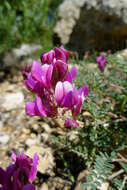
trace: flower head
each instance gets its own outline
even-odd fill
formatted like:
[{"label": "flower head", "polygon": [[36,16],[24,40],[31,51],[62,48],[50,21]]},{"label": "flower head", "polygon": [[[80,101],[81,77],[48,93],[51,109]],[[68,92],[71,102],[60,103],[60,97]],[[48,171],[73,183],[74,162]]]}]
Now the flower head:
[{"label": "flower head", "polygon": [[104,68],[107,62],[107,60],[105,56],[100,56],[96,58],[96,62],[98,63],[98,66],[101,72],[105,71],[104,70]]},{"label": "flower head", "polygon": [[55,89],[55,97],[57,104],[61,107],[65,107],[72,110],[72,114],[74,117],[78,116],[81,110],[82,104],[86,96],[88,95],[89,91],[88,86],[86,85],[82,86],[79,90],[76,89],[74,85],[67,81],[63,82],[58,82]]},{"label": "flower head", "polygon": [[[14,153],[12,153],[12,156],[13,164],[8,167],[7,168],[5,171],[1,168],[0,169],[0,183],[2,186],[2,190],[25,190],[29,189],[30,190],[34,190],[33,184],[32,186],[31,183],[35,177],[37,172],[37,166],[39,158],[37,154],[35,152],[33,159],[33,160],[22,152],[22,153],[17,155]],[[28,185],[30,186],[25,186]]]},{"label": "flower head", "polygon": [[[31,116],[54,117],[58,117],[59,115],[59,108],[62,108],[64,114],[67,110],[71,110],[72,116],[75,120],[80,113],[83,102],[87,96],[89,92],[88,86],[86,85],[83,86],[77,90],[73,84],[73,80],[75,79],[77,71],[77,69],[75,66],[70,70],[68,70],[67,59],[68,61],[69,54],[67,50],[65,50],[63,46],[60,46],[60,48],[56,48],[56,47],[52,50],[46,53],[46,52],[42,53],[41,57],[40,57],[42,64],[42,66],[38,61],[34,61],[30,70],[27,74],[24,83],[30,91],[34,92],[37,96],[33,102],[26,102],[26,111],[27,115]],[[74,122],[75,121],[70,119],[65,122],[65,125],[68,126],[72,125],[73,127],[75,126],[79,126]]]},{"label": "flower head", "polygon": [[40,59],[43,64],[52,64],[54,61],[59,60],[64,61],[62,62],[67,62],[68,58],[69,58],[69,54],[67,50],[64,49],[64,46],[60,46],[60,48],[56,48],[55,46],[54,50],[49,51],[48,53],[44,52],[41,54]]}]

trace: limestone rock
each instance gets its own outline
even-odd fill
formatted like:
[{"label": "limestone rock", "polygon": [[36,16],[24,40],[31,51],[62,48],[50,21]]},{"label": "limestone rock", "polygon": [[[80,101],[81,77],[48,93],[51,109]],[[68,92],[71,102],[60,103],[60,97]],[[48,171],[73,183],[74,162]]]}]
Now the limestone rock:
[{"label": "limestone rock", "polygon": [[79,139],[78,135],[78,131],[73,131],[73,130],[69,132],[68,131],[67,137],[69,140],[70,141],[75,142],[76,143]]},{"label": "limestone rock", "polygon": [[[2,70],[14,73],[15,75],[17,72],[17,68],[20,69],[21,69],[24,64],[23,63],[22,65],[23,61],[21,63],[21,59],[25,57],[25,58],[27,57],[28,58],[32,56],[33,52],[38,51],[36,50],[41,50],[42,48],[43,47],[39,44],[23,44],[18,48],[13,48],[11,52],[7,52],[4,57],[3,59],[3,63],[1,68],[0,69],[1,70]],[[30,60],[30,64],[32,62],[31,58]]]},{"label": "limestone rock", "polygon": [[54,29],[54,33],[58,36],[62,44],[66,44],[70,49],[78,51],[81,54],[88,50],[106,50],[111,49],[116,50],[125,48],[125,43],[127,36],[127,1],[125,0],[79,0],[64,0],[62,4],[59,7],[58,16],[59,14],[59,19]]},{"label": "limestone rock", "polygon": [[7,144],[10,138],[7,134],[1,134],[0,137],[0,144],[4,144],[3,145]]},{"label": "limestone rock", "polygon": [[22,44],[20,48],[16,48],[12,50],[14,51],[12,51],[15,56],[19,58],[23,56],[27,56],[31,55],[34,51],[42,49],[42,46],[38,44]]},{"label": "limestone rock", "polygon": [[42,190],[48,190],[48,185],[45,183],[43,183],[41,187]]},{"label": "limestone rock", "polygon": [[47,174],[51,176],[55,175],[54,174],[53,171],[54,165],[55,167],[54,158],[52,152],[53,151],[49,148],[45,148],[37,146],[32,146],[27,150],[26,154],[31,157],[33,157],[34,153],[37,153],[39,157],[39,160],[38,171],[42,173],[43,174]]},{"label": "limestone rock", "polygon": [[26,140],[25,144],[29,147],[31,147],[31,146],[36,144],[37,140],[36,139],[32,139],[30,138]]},{"label": "limestone rock", "polygon": [[2,104],[2,106],[5,110],[10,111],[17,108],[22,107],[24,104],[24,96],[22,92],[19,92],[15,93],[6,93],[2,96],[5,96],[1,99],[3,100],[0,100]]}]

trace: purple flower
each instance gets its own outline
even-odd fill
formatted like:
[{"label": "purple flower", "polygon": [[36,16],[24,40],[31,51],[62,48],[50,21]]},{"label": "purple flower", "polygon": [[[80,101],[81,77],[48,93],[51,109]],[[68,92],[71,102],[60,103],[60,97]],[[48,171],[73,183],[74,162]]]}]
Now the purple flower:
[{"label": "purple flower", "polygon": [[26,65],[26,66],[22,68],[22,75],[24,79],[26,79],[28,75],[28,74],[31,70],[31,65],[27,64]]},{"label": "purple flower", "polygon": [[32,184],[28,184],[26,185],[21,189],[24,190],[36,190],[35,186]]},{"label": "purple flower", "polygon": [[14,153],[12,153],[12,156],[13,164],[8,167],[5,171],[1,168],[0,169],[0,183],[2,186],[2,190],[21,190],[25,188],[27,190],[34,190],[34,189],[33,185],[25,186],[31,183],[35,177],[37,172],[37,166],[39,158],[37,154],[35,152],[33,159],[33,160],[22,152],[22,153],[17,155]]},{"label": "purple flower", "polygon": [[96,62],[98,63],[98,66],[101,72],[105,71],[104,70],[104,68],[107,62],[107,60],[104,56],[100,56],[96,58]]},{"label": "purple flower", "polygon": [[63,81],[67,73],[68,69],[68,65],[62,61],[60,60],[56,60],[53,65],[53,70],[52,77],[51,81],[52,79],[51,84],[52,82],[52,87],[55,88],[56,83],[59,81]]},{"label": "purple flower", "polygon": [[67,62],[68,58],[69,58],[69,54],[67,50],[64,49],[64,46],[60,46],[60,48],[54,48],[55,54],[56,61],[57,60],[62,60],[63,62]]},{"label": "purple flower", "polygon": [[57,115],[57,111],[55,105],[53,105],[52,99],[48,99],[48,94],[47,96],[43,97],[45,96],[41,97],[37,96],[34,102],[27,102],[26,105],[26,111],[27,115],[32,116],[38,116],[49,117],[53,117]]},{"label": "purple flower", "polygon": [[70,82],[66,81],[64,82],[58,82],[55,89],[55,98],[57,103],[60,107],[64,107],[68,108],[72,110],[72,114],[74,118],[80,113],[81,107],[84,100],[87,95],[88,95],[89,91],[88,86],[86,85],[83,86],[77,91],[75,87]]},{"label": "purple flower", "polygon": [[36,81],[32,78],[31,73],[29,73],[26,80],[24,81],[24,85],[31,91],[39,95],[42,95],[43,93],[43,87],[44,86],[40,85],[40,83]]},{"label": "purple flower", "polygon": [[75,120],[71,119],[66,119],[65,122],[65,127],[70,127],[74,128],[79,127],[79,122],[78,124]]},{"label": "purple flower", "polygon": [[40,57],[42,63],[45,64],[49,64],[53,63],[53,61],[55,57],[55,52],[56,51],[52,50],[47,53],[46,52],[42,53],[42,55]]},{"label": "purple flower", "polygon": [[60,48],[54,48],[54,50],[52,50],[47,53],[45,52],[41,54],[40,58],[42,63],[45,64],[52,64],[55,62],[53,61],[60,60],[64,62],[67,62],[69,55],[68,51],[64,49],[64,46],[60,46]]},{"label": "purple flower", "polygon": [[71,82],[75,79],[77,71],[77,69],[75,65],[71,70],[67,72],[64,78],[64,81],[69,81],[67,82],[73,83]]},{"label": "purple flower", "polygon": [[[30,71],[27,74],[24,83],[29,90],[37,94],[36,99],[32,102],[27,102],[26,105],[26,111],[27,115],[31,116],[54,117],[58,117],[59,111],[59,107],[63,107],[63,113],[70,109],[71,110],[73,119],[76,119],[80,112],[84,100],[87,96],[89,92],[88,86],[86,85],[82,86],[78,91],[72,83],[76,76],[77,70],[78,69],[74,66],[69,72],[67,62],[69,55],[68,51],[65,50],[63,46],[59,47],[61,48],[55,48],[49,52],[48,53],[44,52],[41,56],[41,62],[44,64],[42,65],[39,64],[38,61],[34,61]],[[76,123],[72,120],[68,120],[64,123],[69,126],[69,125],[76,126]]]}]

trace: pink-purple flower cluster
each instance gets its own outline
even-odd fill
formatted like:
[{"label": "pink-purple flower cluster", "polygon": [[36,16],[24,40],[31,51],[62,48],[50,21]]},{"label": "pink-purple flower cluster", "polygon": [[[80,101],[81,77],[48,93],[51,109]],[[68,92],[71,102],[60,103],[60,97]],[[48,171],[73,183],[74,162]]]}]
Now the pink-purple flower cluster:
[{"label": "pink-purple flower cluster", "polygon": [[[66,126],[70,126],[72,122],[73,126],[77,127],[78,123],[75,121],[81,110],[82,105],[84,100],[87,96],[89,92],[88,85],[83,86],[77,90],[75,86],[72,83],[76,76],[76,74],[77,70],[75,66],[69,71],[67,62],[69,57],[69,54],[67,50],[66,51],[62,45],[60,48],[55,48],[47,53],[46,52],[42,53],[41,57],[40,57],[42,65],[37,61],[34,61],[30,70],[28,66],[25,67],[22,73],[25,79],[24,83],[29,90],[37,94],[36,99],[32,102],[27,102],[26,105],[26,111],[27,115],[32,116],[55,117],[59,117],[58,108],[63,108],[63,113],[67,110],[71,110],[72,114],[72,116],[74,120],[68,119],[65,123]],[[69,125],[67,124],[70,123]]]},{"label": "pink-purple flower cluster", "polygon": [[33,159],[33,160],[22,152],[22,153],[17,155],[14,153],[12,153],[12,156],[13,164],[6,168],[8,169],[4,170],[1,167],[0,170],[0,186],[1,184],[0,190],[34,190],[36,189],[32,182],[34,179],[37,173],[37,166],[39,158],[37,154],[35,152]]},{"label": "pink-purple flower cluster", "polygon": [[96,58],[96,62],[98,63],[98,66],[101,72],[103,72],[106,64],[107,62],[107,60],[105,56],[102,55]]}]

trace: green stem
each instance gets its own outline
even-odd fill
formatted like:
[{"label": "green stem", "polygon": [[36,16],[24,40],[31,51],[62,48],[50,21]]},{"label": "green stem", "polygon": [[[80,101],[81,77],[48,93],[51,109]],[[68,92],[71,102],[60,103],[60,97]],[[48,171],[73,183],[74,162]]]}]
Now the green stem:
[{"label": "green stem", "polygon": [[121,112],[123,112],[125,107],[125,105],[127,102],[127,97],[126,95],[121,106]]}]

